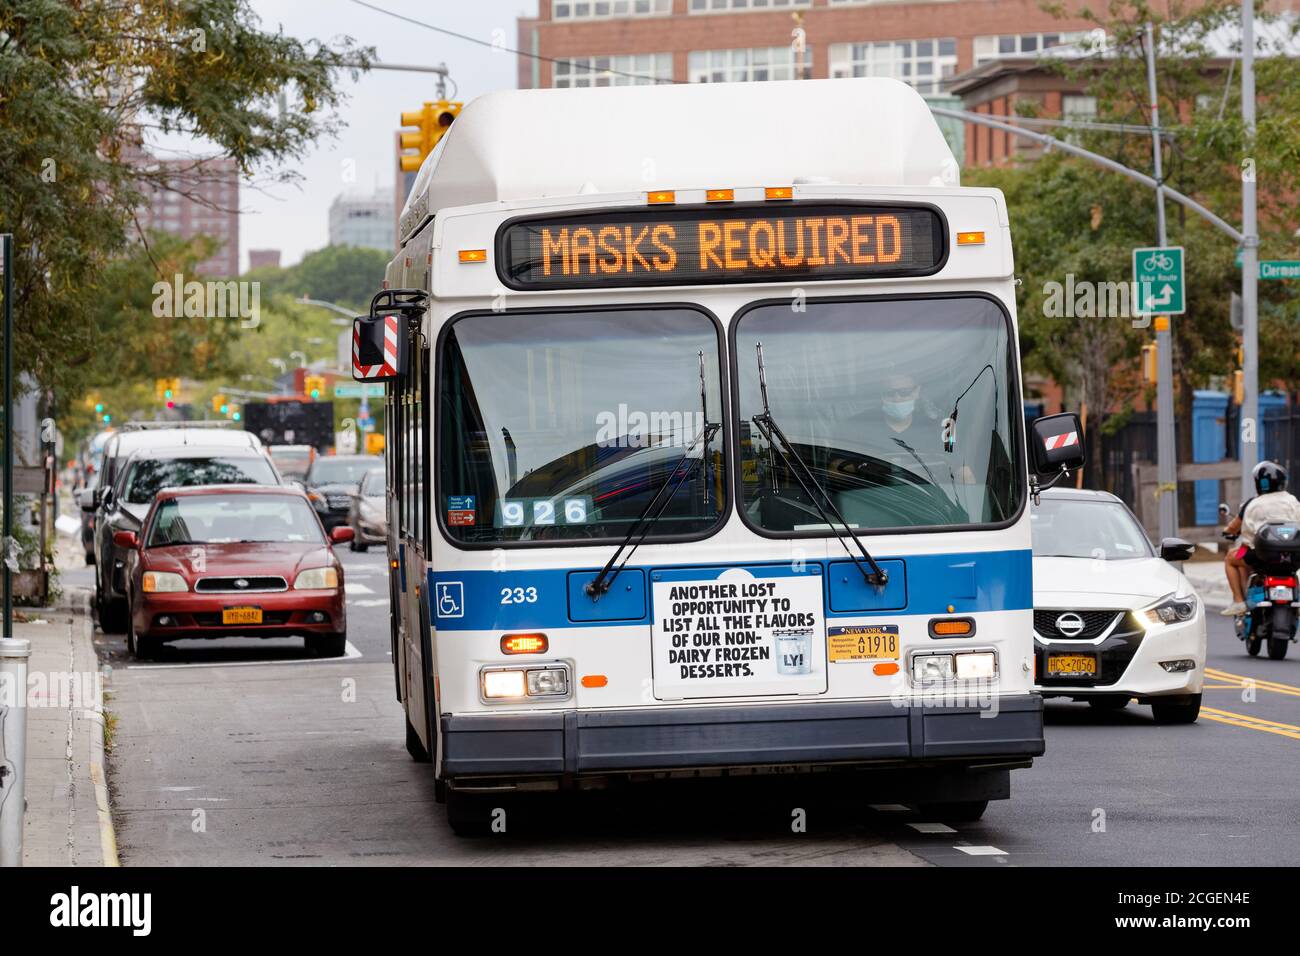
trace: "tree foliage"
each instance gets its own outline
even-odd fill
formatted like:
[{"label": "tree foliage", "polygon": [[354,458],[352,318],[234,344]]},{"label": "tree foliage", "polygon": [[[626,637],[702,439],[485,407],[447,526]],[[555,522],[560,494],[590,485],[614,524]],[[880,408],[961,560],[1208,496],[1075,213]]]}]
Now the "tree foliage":
[{"label": "tree foliage", "polygon": [[367,307],[370,299],[381,287],[386,266],[394,254],[375,249],[347,246],[329,246],[309,253],[296,265],[282,268],[265,267],[249,272],[245,278],[260,281],[263,298],[286,296],[298,298],[306,296],[347,306],[361,312]]},{"label": "tree foliage", "polygon": [[[101,322],[116,304],[137,306],[142,292],[133,285],[165,276],[160,259],[179,253],[172,245],[145,252],[155,275],[150,277],[133,251],[120,267],[112,264],[132,243],[149,242],[135,223],[135,213],[148,187],[173,188],[171,172],[141,162],[141,148],[150,133],[188,133],[211,146],[213,154],[235,160],[243,172],[275,181],[295,178],[291,164],[280,164],[338,127],[336,76],[351,63],[368,64],[371,53],[344,38],[330,44],[303,41],[261,29],[248,0],[189,0],[137,3],[126,0],[6,0],[0,7],[0,231],[15,234],[15,370],[33,373],[44,388],[73,396],[103,382],[104,367],[121,370],[155,361],[195,359],[200,367],[219,353],[222,330],[179,321],[152,329],[146,341],[122,332],[131,322],[118,307],[117,321]],[[210,333],[218,340],[203,346],[196,338]]]},{"label": "tree foliage", "polygon": [[[1156,25],[1159,93],[1165,182],[1237,225],[1241,222],[1241,177],[1248,168],[1258,177],[1262,258],[1294,258],[1300,217],[1293,199],[1300,191],[1300,71],[1293,57],[1271,55],[1262,42],[1257,72],[1258,128],[1252,143],[1240,118],[1240,72],[1213,60],[1212,52],[1222,36],[1239,36],[1236,3],[1169,4],[1167,12],[1133,0],[1112,0],[1102,12],[1082,11],[1107,38],[1087,56],[1048,64],[1082,84],[1097,100],[1097,121],[1145,127],[1149,120],[1143,24]],[[1019,302],[1026,367],[1049,375],[1094,410],[1127,410],[1143,390],[1134,362],[1141,345],[1154,339],[1153,330],[1136,328],[1127,317],[1050,317],[1044,311],[1044,286],[1073,274],[1077,282],[1118,283],[1131,281],[1131,249],[1157,242],[1154,192],[1080,159],[1051,152],[1041,160],[1017,169],[971,171],[964,183],[999,185],[1007,195],[1021,284]],[[1241,281],[1232,240],[1195,214],[1166,201],[1168,242],[1187,248],[1187,314],[1172,319],[1178,402],[1187,413],[1194,389],[1221,381],[1235,369],[1237,339],[1229,324],[1230,297]],[[1296,388],[1300,311],[1289,283],[1261,282],[1261,383],[1279,381]],[[1153,172],[1150,134],[1095,129],[1070,133],[1083,146],[1144,172]],[[1279,22],[1269,33],[1277,38],[1285,27]],[[1180,425],[1188,428],[1190,414],[1181,414]],[[1021,103],[1022,112],[1034,112],[1033,105]]]}]

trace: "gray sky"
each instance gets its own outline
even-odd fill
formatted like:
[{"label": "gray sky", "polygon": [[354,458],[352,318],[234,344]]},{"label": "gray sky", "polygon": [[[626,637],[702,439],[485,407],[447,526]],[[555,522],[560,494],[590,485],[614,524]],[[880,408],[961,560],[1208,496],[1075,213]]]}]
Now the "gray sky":
[{"label": "gray sky", "polygon": [[[372,70],[355,81],[345,78],[341,87],[349,97],[338,113],[345,125],[335,140],[323,140],[297,160],[302,179],[296,184],[259,191],[241,183],[241,270],[246,267],[249,248],[282,249],[282,265],[297,262],[304,253],[327,244],[328,205],[343,191],[373,192],[376,185],[390,191],[395,176],[394,137],[403,110],[418,109],[423,101],[435,99],[435,75]],[[345,35],[374,48],[380,61],[407,64],[446,64],[464,102],[491,90],[516,87],[516,56],[439,34],[380,14],[345,0],[253,0],[264,29],[307,39],[331,40]],[[370,0],[376,5],[480,39],[516,46],[516,16],[535,15],[539,0]],[[200,152],[202,148],[181,140],[159,141],[158,146]],[[356,182],[345,182],[344,174],[350,160]]]}]

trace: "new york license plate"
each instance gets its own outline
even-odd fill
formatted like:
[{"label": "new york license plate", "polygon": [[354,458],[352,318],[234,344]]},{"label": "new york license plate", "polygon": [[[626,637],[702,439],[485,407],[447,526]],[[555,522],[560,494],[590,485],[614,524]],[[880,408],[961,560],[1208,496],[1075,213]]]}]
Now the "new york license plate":
[{"label": "new york license plate", "polygon": [[1062,655],[1058,654],[1048,655],[1047,666],[1048,677],[1092,677],[1097,675],[1097,659],[1095,655],[1079,654]]},{"label": "new york license plate", "polygon": [[239,624],[262,624],[262,609],[257,607],[232,607],[223,609],[222,620],[224,625]]}]

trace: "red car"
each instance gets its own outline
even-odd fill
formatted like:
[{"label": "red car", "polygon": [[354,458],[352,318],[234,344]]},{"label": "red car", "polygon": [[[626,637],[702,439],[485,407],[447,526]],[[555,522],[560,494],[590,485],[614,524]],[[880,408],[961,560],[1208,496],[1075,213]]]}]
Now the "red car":
[{"label": "red car", "polygon": [[331,545],[350,541],[353,531],[342,526],[327,534],[303,491],[287,486],[228,485],[165,489],[157,494],[138,532],[118,531],[114,542],[127,550],[128,649],[135,658],[148,658],[166,641],[191,638],[303,636],[308,649],[323,657],[344,655],[346,646],[346,613],[343,569]]}]

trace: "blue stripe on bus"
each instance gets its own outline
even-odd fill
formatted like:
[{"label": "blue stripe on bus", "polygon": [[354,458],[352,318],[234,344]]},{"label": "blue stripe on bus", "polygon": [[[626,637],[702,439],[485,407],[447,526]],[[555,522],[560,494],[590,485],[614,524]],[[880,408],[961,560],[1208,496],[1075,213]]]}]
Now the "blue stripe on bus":
[{"label": "blue stripe on bus", "polygon": [[477,630],[510,631],[566,627],[602,627],[650,624],[653,608],[647,589],[655,579],[712,579],[731,567],[744,568],[761,577],[802,573],[829,574],[824,610],[827,618],[953,614],[1032,608],[1031,550],[1017,550],[921,555],[883,559],[891,581],[883,593],[868,588],[857,569],[847,560],[811,561],[798,568],[788,563],[660,566],[625,569],[600,601],[593,602],[583,588],[600,569],[469,570],[428,572],[428,591],[433,595],[434,627],[443,630]]}]

